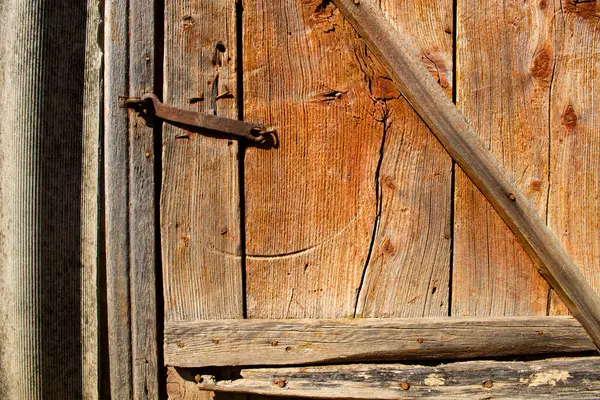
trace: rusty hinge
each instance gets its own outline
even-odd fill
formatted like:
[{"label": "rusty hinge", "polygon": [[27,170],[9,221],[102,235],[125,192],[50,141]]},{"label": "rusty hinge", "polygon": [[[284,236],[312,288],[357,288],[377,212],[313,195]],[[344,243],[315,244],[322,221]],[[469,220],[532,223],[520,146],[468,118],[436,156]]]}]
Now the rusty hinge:
[{"label": "rusty hinge", "polygon": [[176,108],[168,106],[159,101],[158,97],[153,94],[146,94],[139,98],[128,98],[124,100],[122,107],[132,108],[147,115],[159,118],[165,121],[184,128],[194,127],[199,129],[218,133],[222,135],[229,136],[238,139],[242,139],[260,145],[270,144],[268,142],[275,142],[275,130],[268,130],[262,125],[249,123],[233,119],[219,117],[214,115]]}]

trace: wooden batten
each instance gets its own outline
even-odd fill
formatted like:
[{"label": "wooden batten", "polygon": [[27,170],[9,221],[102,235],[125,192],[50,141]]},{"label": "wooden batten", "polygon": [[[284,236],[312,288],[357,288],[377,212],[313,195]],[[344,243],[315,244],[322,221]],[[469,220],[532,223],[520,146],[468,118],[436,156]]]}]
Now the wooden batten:
[{"label": "wooden batten", "polygon": [[190,395],[204,389],[227,392],[309,398],[340,399],[370,399],[375,400],[424,398],[431,399],[475,399],[508,398],[514,399],[543,398],[560,399],[564,398],[595,399],[600,396],[600,382],[597,378],[600,365],[600,357],[553,359],[525,362],[475,361],[444,364],[433,366],[409,365],[353,365],[292,368],[276,368],[242,369],[237,380],[221,380],[209,375],[184,376],[186,371],[171,370],[169,374],[173,381],[179,372],[179,383]]},{"label": "wooden batten", "polygon": [[593,351],[595,347],[579,323],[570,317],[458,317],[452,318],[325,320],[213,320],[187,322],[168,322],[165,328],[165,363],[170,366],[193,367],[244,365],[293,365],[317,363],[412,360],[419,359],[465,359],[469,358]]}]

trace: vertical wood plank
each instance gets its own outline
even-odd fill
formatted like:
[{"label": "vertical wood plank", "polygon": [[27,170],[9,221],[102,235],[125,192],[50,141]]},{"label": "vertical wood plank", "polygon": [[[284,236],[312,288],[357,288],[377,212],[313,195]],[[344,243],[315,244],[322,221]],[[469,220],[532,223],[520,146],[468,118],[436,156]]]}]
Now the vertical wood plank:
[{"label": "vertical wood plank", "polygon": [[[243,296],[239,174],[239,147],[237,142],[203,136],[165,124],[163,130],[163,177],[161,197],[161,231],[165,309],[165,321],[203,319],[244,318]],[[238,117],[237,69],[236,2],[227,0],[188,0],[180,2],[166,2],[165,17],[164,101],[170,105],[231,118]],[[183,380],[176,371],[170,369],[167,380],[167,391],[170,399],[239,399],[245,396],[198,391],[193,380]]]},{"label": "vertical wood plank", "polygon": [[128,65],[127,39],[128,35],[127,16],[127,0],[110,0],[105,3],[105,30],[104,34],[105,52],[105,94],[104,115],[105,127],[105,178],[106,248],[108,336],[111,397],[116,398],[131,398],[133,394],[132,381],[131,318],[129,276],[129,237],[128,203],[129,199],[128,110],[119,108],[119,96],[128,95],[127,73]]},{"label": "vertical wood plank", "polygon": [[[165,319],[169,321],[201,319],[243,318],[243,311],[239,179],[237,142],[203,136],[165,124],[163,136],[163,175],[161,209],[161,225],[165,306]],[[182,2],[167,2],[165,16],[164,102],[170,105],[231,118],[237,118],[236,93],[236,33],[235,2],[222,0],[191,0]]]},{"label": "vertical wood plank", "polygon": [[98,265],[102,256],[99,252],[100,232],[100,173],[99,162],[102,128],[102,50],[100,40],[102,36],[102,19],[103,11],[100,0],[88,1],[86,17],[85,60],[82,148],[82,191],[81,262],[82,266],[81,287],[81,299],[82,321],[81,330],[82,352],[82,399],[92,400],[101,398],[100,369],[100,343],[104,338],[100,337],[99,322],[99,288],[100,278]]},{"label": "vertical wood plank", "polygon": [[[368,317],[446,315],[448,307],[449,263],[449,232],[451,161],[399,93],[378,62],[331,3],[324,1],[301,2],[290,0],[273,2],[247,1],[244,8],[244,60],[245,116],[249,120],[274,126],[278,130],[280,148],[273,150],[248,149],[245,170],[247,249],[247,276],[248,316],[259,318],[316,318],[358,316]],[[382,5],[407,31],[417,27],[415,43],[434,74],[451,91],[451,35],[444,32],[452,22],[452,6],[450,2],[429,7],[418,1],[404,3],[389,1]],[[430,17],[431,26],[420,28],[411,11]]]},{"label": "vertical wood plank", "polygon": [[246,0],[243,13],[244,47],[244,114],[246,120],[275,126],[281,146],[273,150],[247,149],[245,161],[246,224],[247,250],[247,312],[249,318],[317,318],[354,316],[356,302],[378,212],[376,188],[377,169],[388,110],[385,98],[398,96],[394,88],[373,67],[374,62],[360,39],[356,38],[352,29],[330,2],[285,0],[272,1]]},{"label": "vertical wood plank", "polygon": [[[132,325],[132,360],[133,398],[159,399],[158,378],[163,378],[162,367],[158,365],[157,320],[156,299],[156,249],[155,192],[154,133],[152,127],[146,126],[145,122],[130,109],[129,130],[129,202],[130,278]],[[130,0],[129,9],[129,96],[140,97],[146,93],[154,93],[155,67],[155,1],[141,0]]]},{"label": "vertical wood plank", "polygon": [[[457,104],[521,190],[533,203],[542,217],[547,216],[548,172],[549,99],[553,70],[551,59],[553,50],[552,13],[540,2],[459,0],[457,7],[458,34],[457,39]],[[548,288],[517,240],[484,197],[461,170],[457,167],[455,199],[455,224],[452,315],[546,315]]]},{"label": "vertical wood plank", "polygon": [[155,253],[154,186],[153,130],[131,110],[120,108],[120,96],[136,96],[153,91],[154,75],[154,2],[115,0],[105,3],[106,28],[105,33],[105,176],[106,198],[107,300],[111,394],[113,398],[158,398],[158,377],[156,331]]},{"label": "vertical wood plank", "polygon": [[[388,107],[385,142],[382,146],[378,178],[378,219],[371,251],[357,305],[357,316],[370,317],[391,317],[448,316],[450,261],[450,228],[452,161],[433,135],[407,102],[393,89],[393,84],[385,79],[385,72],[379,72],[387,92],[383,96]],[[453,1],[387,0],[380,3],[381,7],[405,36],[411,38],[413,47],[429,71],[450,96],[452,95],[453,69]]]},{"label": "vertical wood plank", "polygon": [[[548,3],[548,8],[553,11],[556,47],[553,59],[554,67],[550,113],[551,130],[550,141],[550,175],[548,225],[554,232],[592,286],[600,293],[600,173],[600,117],[597,109],[600,99],[600,28],[597,23],[600,16],[600,8],[597,2],[556,1]],[[550,312],[555,316],[569,312],[556,296],[552,296]]]}]

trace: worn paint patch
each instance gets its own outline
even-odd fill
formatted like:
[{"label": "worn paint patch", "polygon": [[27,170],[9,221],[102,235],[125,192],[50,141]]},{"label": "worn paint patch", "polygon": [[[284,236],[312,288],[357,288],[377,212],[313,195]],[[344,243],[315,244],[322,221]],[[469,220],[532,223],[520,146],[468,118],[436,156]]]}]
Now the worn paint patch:
[{"label": "worn paint patch", "polygon": [[426,378],[424,380],[424,384],[427,386],[441,386],[445,385],[445,379],[442,375],[438,374],[431,374]]},{"label": "worn paint patch", "polygon": [[568,371],[564,370],[549,370],[532,374],[528,379],[521,379],[521,382],[526,383],[528,382],[530,386],[536,387],[534,386],[548,385],[555,386],[559,382],[566,382],[570,375]]}]

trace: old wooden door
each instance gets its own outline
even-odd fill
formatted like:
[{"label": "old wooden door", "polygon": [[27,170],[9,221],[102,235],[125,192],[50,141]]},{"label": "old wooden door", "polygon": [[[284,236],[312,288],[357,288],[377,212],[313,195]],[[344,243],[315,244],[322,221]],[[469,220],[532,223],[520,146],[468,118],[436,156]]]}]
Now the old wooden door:
[{"label": "old wooden door", "polygon": [[[275,128],[277,140],[271,147],[254,147],[235,141],[201,135],[165,123],[162,132],[162,171],[159,212],[166,364],[187,367],[236,364],[215,360],[231,351],[229,336],[213,333],[209,355],[196,356],[200,345],[176,337],[192,337],[192,329],[220,329],[213,321],[224,319],[231,335],[236,329],[232,319],[312,319],[477,316],[552,316],[568,314],[566,309],[538,273],[516,239],[473,184],[455,164],[401,94],[367,46],[329,0],[202,0],[164,1],[164,23],[161,86],[163,102],[173,106],[262,124]],[[587,3],[552,1],[459,1],[383,0],[378,3],[393,25],[409,42],[435,80],[452,98],[575,259],[594,287],[598,289],[598,198],[600,188],[597,164],[600,157],[597,115],[598,84],[598,10]],[[182,372],[171,368],[167,390],[173,398],[187,398]],[[309,344],[281,346],[281,354],[309,354]],[[196,365],[194,360],[212,355],[215,359]],[[590,349],[589,342],[571,350]],[[280,347],[276,339],[268,344]]]}]

